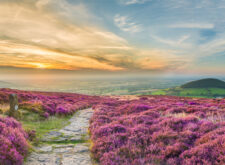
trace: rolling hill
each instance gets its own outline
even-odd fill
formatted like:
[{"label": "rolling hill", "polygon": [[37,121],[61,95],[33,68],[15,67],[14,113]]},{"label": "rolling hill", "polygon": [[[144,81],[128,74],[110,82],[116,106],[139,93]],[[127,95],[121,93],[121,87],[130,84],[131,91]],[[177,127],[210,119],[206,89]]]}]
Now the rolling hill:
[{"label": "rolling hill", "polygon": [[225,88],[225,82],[220,80],[211,78],[206,78],[208,79],[204,79],[193,81],[192,81],[181,86],[181,88]]},{"label": "rolling hill", "polygon": [[154,91],[150,93],[153,95],[165,95],[180,96],[199,97],[215,98],[220,97],[225,97],[225,82],[220,80],[211,78],[206,78],[208,79],[203,79],[189,82],[185,84],[178,87],[165,89]]},{"label": "rolling hill", "polygon": [[4,81],[0,81],[0,88],[7,88],[11,86],[12,84]]}]

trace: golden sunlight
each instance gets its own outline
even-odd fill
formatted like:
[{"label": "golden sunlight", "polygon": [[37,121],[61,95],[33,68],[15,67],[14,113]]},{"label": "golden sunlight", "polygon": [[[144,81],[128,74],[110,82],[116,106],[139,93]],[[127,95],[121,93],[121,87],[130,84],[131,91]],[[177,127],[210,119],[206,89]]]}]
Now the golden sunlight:
[{"label": "golden sunlight", "polygon": [[35,68],[44,69],[48,67],[48,66],[42,63],[31,63],[31,66],[32,64]]}]

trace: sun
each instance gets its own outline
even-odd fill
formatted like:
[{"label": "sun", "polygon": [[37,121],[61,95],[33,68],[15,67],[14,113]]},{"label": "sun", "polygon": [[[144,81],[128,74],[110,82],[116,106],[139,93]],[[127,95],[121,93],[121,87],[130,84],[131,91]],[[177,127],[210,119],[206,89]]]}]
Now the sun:
[{"label": "sun", "polygon": [[42,63],[32,63],[32,64],[35,68],[44,69],[48,67],[44,64]]}]

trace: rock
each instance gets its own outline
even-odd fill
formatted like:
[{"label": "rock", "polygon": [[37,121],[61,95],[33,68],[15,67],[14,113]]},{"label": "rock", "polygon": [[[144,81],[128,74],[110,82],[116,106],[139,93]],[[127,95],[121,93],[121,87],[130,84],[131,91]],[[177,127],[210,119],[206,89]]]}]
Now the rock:
[{"label": "rock", "polygon": [[59,165],[61,161],[60,158],[59,156],[58,158],[56,154],[44,154],[32,153],[28,158],[25,164],[26,165]]},{"label": "rock", "polygon": [[69,139],[72,141],[77,141],[82,140],[82,136],[75,135],[75,136]]},{"label": "rock", "polygon": [[62,160],[62,165],[92,165],[92,164],[89,153],[85,153],[79,154],[81,153],[77,153],[75,154],[67,154],[63,155]]},{"label": "rock", "polygon": [[77,144],[74,148],[74,152],[79,153],[88,152],[89,151],[89,147],[83,144]]},{"label": "rock", "polygon": [[40,152],[51,152],[52,150],[52,146],[43,146],[35,149],[37,150],[35,151]]},{"label": "rock", "polygon": [[12,112],[12,113],[18,110],[19,106],[18,105],[18,98],[16,94],[10,94],[9,96],[10,108],[10,112]]},{"label": "rock", "polygon": [[20,119],[21,117],[21,113],[17,110],[19,110],[18,98],[16,94],[10,94],[9,97],[10,109],[8,114],[10,114],[8,115],[17,119]]},{"label": "rock", "polygon": [[70,147],[67,147],[63,148],[58,148],[54,149],[54,151],[52,152],[57,153],[66,153],[71,152],[72,148]]}]

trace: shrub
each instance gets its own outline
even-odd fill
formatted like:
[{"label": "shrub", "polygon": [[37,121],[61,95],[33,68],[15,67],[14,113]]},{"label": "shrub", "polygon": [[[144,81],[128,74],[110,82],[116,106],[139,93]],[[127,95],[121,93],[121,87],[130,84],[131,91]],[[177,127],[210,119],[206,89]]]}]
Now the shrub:
[{"label": "shrub", "polygon": [[27,141],[26,140],[28,137],[27,133],[24,131],[20,123],[14,119],[12,118],[6,118],[0,117],[0,164],[7,165],[21,165],[23,162],[24,157],[27,155],[29,146]]},{"label": "shrub", "polygon": [[[122,164],[127,165],[145,164],[154,165],[162,164],[175,165],[192,165],[196,164],[203,165],[220,165],[225,164],[225,124],[222,120],[215,122],[208,119],[213,115],[220,116],[225,116],[225,99],[216,100],[212,99],[197,99],[180,97],[164,96],[146,96],[139,99],[126,101],[113,99],[107,103],[99,104],[95,107],[95,111],[90,122],[91,139],[93,142],[92,152],[96,160],[102,165],[118,165]],[[177,115],[181,113],[185,115]]]}]

